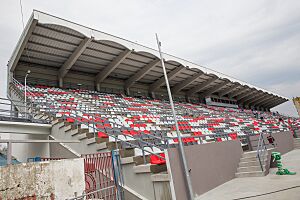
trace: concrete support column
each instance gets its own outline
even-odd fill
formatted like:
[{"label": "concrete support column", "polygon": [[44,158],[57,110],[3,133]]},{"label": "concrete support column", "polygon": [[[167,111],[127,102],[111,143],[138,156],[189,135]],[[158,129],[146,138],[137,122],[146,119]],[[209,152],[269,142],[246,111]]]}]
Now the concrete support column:
[{"label": "concrete support column", "polygon": [[96,89],[99,93],[100,91],[100,83],[97,83],[96,85]]},{"label": "concrete support column", "polygon": [[63,78],[61,77],[60,76],[58,81],[59,83],[59,87],[62,88],[63,86]]},{"label": "concrete support column", "polygon": [[128,96],[130,96],[130,89],[129,88],[125,88],[125,94]]},{"label": "concrete support column", "polygon": [[185,96],[186,102],[190,103],[190,97],[189,96]]},{"label": "concrete support column", "polygon": [[154,92],[150,92],[150,96],[154,99],[155,99],[155,93]]}]

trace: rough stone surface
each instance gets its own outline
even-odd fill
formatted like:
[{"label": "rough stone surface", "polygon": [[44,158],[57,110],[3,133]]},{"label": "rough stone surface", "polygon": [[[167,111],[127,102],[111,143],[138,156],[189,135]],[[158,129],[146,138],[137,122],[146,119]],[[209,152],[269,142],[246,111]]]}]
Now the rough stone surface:
[{"label": "rough stone surface", "polygon": [[17,199],[30,198],[30,197],[38,199],[64,199],[74,197],[74,193],[81,194],[85,187],[83,163],[83,159],[72,159],[57,161],[52,161],[33,163],[24,163],[16,165],[12,165],[0,168],[0,199]]}]

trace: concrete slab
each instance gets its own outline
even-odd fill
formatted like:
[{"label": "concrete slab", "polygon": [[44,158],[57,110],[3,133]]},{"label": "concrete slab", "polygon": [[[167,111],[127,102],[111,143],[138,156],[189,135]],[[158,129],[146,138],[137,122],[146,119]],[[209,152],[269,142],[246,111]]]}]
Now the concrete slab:
[{"label": "concrete slab", "polygon": [[236,199],[257,200],[300,200],[300,150],[296,149],[284,155],[282,159],[283,167],[289,169],[290,171],[297,172],[297,174],[292,176],[284,175],[286,176],[280,176],[276,175],[276,168],[271,168],[268,176],[262,177],[236,178],[219,186],[200,196],[194,199],[201,200],[232,200]]}]

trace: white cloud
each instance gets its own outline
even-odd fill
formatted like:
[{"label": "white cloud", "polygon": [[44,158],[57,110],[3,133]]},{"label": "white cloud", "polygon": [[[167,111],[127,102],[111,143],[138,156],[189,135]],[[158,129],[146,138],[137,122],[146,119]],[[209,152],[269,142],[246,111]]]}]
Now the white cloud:
[{"label": "white cloud", "polygon": [[[184,1],[174,0],[154,0],[150,1],[144,0],[112,0],[108,1],[100,0],[83,1],[79,0],[53,0],[49,1],[23,0],[23,5],[25,21],[29,18],[33,9],[44,11],[60,17],[104,31],[152,47],[156,48],[155,43],[154,33],[158,32],[163,44],[164,51],[233,76],[240,79],[289,97],[300,95],[298,78],[300,74],[299,68],[300,62],[299,56],[300,32],[300,1],[294,0],[287,1],[281,0],[245,1],[229,0],[218,1],[214,0],[188,0]],[[0,61],[1,65],[0,78],[2,84],[6,82],[6,64],[21,33],[22,29],[19,1],[2,1],[0,8]],[[1,87],[0,95],[5,96],[5,87]],[[288,105],[290,113],[294,113],[292,105]]]}]

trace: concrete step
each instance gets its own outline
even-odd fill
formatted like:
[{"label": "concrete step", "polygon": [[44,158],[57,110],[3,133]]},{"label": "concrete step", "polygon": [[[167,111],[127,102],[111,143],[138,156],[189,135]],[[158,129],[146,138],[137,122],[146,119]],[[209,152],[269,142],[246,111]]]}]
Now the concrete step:
[{"label": "concrete step", "polygon": [[43,115],[42,119],[45,120],[49,119],[49,116],[47,115]]},{"label": "concrete step", "polygon": [[235,173],[235,175],[237,178],[250,177],[260,177],[265,176],[265,172],[259,171],[255,171],[251,172],[239,172]]},{"label": "concrete step", "polygon": [[86,140],[86,144],[89,145],[96,144],[96,139],[94,138],[89,138]]},{"label": "concrete step", "polygon": [[294,149],[300,149],[300,145],[294,145]]},{"label": "concrete step", "polygon": [[74,130],[67,131],[66,133],[71,134],[72,137],[74,137],[79,134],[78,131],[78,129],[74,129]]},{"label": "concrete step", "polygon": [[242,158],[255,157],[257,153],[257,151],[248,151],[250,152],[245,152],[242,154]]},{"label": "concrete step", "polygon": [[294,142],[295,145],[300,145],[300,142]]},{"label": "concrete step", "polygon": [[[246,162],[257,161],[258,159],[256,156],[256,155],[252,157],[244,157],[243,159],[243,156],[240,160],[240,162]],[[268,155],[264,155],[265,156],[261,158],[264,160],[266,160]]]},{"label": "concrete step", "polygon": [[77,137],[77,139],[81,141],[82,140],[88,139],[87,138],[86,134],[79,134]]},{"label": "concrete step", "polygon": [[149,164],[146,164],[142,165],[134,166],[133,169],[136,174],[143,173],[159,173],[165,171],[167,171],[166,165],[155,165]]},{"label": "concrete step", "polygon": [[98,152],[103,151],[107,149],[108,149],[107,146],[107,145],[104,141],[104,143],[97,144],[96,147],[96,151]]},{"label": "concrete step", "polygon": [[72,130],[72,125],[66,125],[68,126],[64,126],[64,131],[67,132],[71,130]]},{"label": "concrete step", "polygon": [[[261,167],[259,166],[251,166],[247,167],[238,167],[237,172],[245,172],[260,171],[261,169]],[[265,170],[265,166],[267,165],[263,165],[263,169]]]},{"label": "concrete step", "polygon": [[59,124],[59,120],[57,119],[56,119],[51,122],[52,126],[57,124],[58,122]]},{"label": "concrete step", "polygon": [[[251,161],[249,162],[241,162],[239,163],[239,167],[245,167],[256,166],[260,166],[260,165],[259,161]],[[265,161],[262,161],[263,164],[265,164]]]},{"label": "concrete step", "polygon": [[120,158],[121,160],[121,164],[124,165],[134,163],[133,157],[123,157],[125,158]]},{"label": "concrete step", "polygon": [[170,181],[170,177],[168,173],[157,173],[159,174],[155,174],[151,175],[151,178],[152,182],[168,182]]}]

